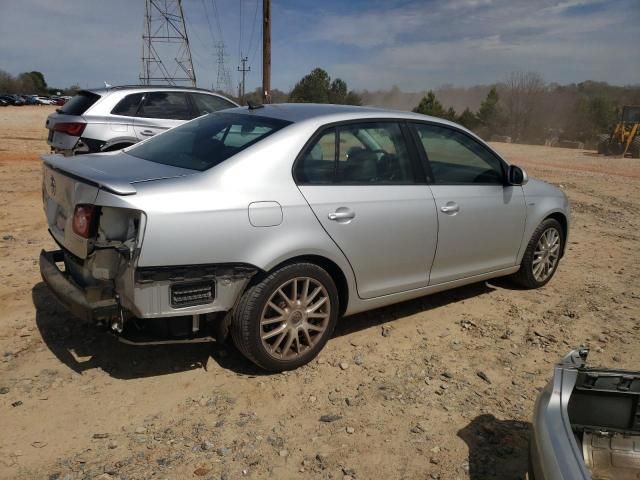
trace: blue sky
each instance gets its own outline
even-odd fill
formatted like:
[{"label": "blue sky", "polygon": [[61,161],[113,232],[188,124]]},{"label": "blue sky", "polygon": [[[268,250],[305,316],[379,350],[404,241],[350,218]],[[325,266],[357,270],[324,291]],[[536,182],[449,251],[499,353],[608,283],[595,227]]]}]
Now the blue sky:
[{"label": "blue sky", "polygon": [[[450,84],[461,86],[492,83],[503,79],[508,72],[519,70],[539,72],[548,82],[568,83],[592,79],[620,85],[640,83],[640,29],[640,0],[272,0],[273,86],[288,91],[301,76],[317,66],[325,68],[331,76],[343,78],[351,88],[384,89],[397,84],[402,90],[415,91]],[[141,41],[144,7],[144,0],[0,0],[0,68],[14,74],[29,70],[41,70],[51,85],[66,86],[76,82],[84,87],[100,85],[104,81],[114,84],[136,83],[140,69]],[[234,87],[240,79],[236,70],[241,52],[250,57],[251,71],[248,76],[247,91],[261,83],[261,0],[215,0],[227,55],[226,60]],[[216,83],[216,57],[205,11],[213,24],[213,37],[219,37],[211,8],[212,0],[183,0],[199,86],[209,88]]]}]

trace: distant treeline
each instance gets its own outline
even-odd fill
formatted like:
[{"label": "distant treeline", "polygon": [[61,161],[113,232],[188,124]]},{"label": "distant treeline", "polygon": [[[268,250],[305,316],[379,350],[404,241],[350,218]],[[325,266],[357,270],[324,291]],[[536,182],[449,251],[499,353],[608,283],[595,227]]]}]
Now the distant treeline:
[{"label": "distant treeline", "polygon": [[43,74],[38,71],[24,72],[16,76],[14,76],[3,70],[0,70],[0,95],[5,94],[9,94],[28,95],[32,94],[41,95],[57,95],[55,94],[71,95],[75,94],[81,87],[74,85],[67,88],[57,88],[48,86]]},{"label": "distant treeline", "polygon": [[[515,72],[508,75],[504,81],[495,84],[468,87],[442,86],[430,91],[441,107],[439,116],[461,123],[486,138],[496,135],[510,136],[514,142],[529,143],[541,143],[553,139],[581,141],[592,144],[598,134],[608,132],[617,120],[624,105],[640,105],[640,85],[626,86],[614,86],[604,82],[587,81],[565,85],[544,82],[540,75],[530,72]],[[413,92],[403,92],[397,87],[387,90],[358,92],[364,105],[375,105],[404,110],[415,110],[425,98],[429,101],[429,91]],[[497,101],[490,117],[491,124],[486,123],[486,112],[482,112],[482,106],[489,107],[493,99]],[[496,96],[492,99],[489,93],[493,90]]]},{"label": "distant treeline", "polygon": [[[291,92],[272,90],[272,103],[288,102],[341,103],[378,106],[402,110],[411,110],[426,114],[445,118],[462,124],[487,139],[497,135],[510,137],[513,142],[542,144],[547,141],[570,140],[594,144],[598,134],[608,132],[619,117],[623,105],[640,105],[640,85],[626,86],[614,86],[604,82],[587,81],[565,85],[546,83],[539,74],[532,72],[512,72],[501,81],[491,85],[481,85],[469,87],[441,86],[433,89],[416,92],[405,92],[396,87],[386,90],[368,91],[349,91],[345,82],[340,79],[331,80],[326,71],[317,68],[301,79]],[[246,99],[257,103],[261,102],[261,92],[259,88],[247,95]]]},{"label": "distant treeline", "polygon": [[[532,72],[512,72],[501,81],[494,84],[463,87],[444,85],[433,89],[416,92],[403,92],[396,86],[389,90],[359,91],[349,90],[346,82],[339,78],[332,79],[324,69],[316,68],[297,82],[290,92],[272,89],[271,102],[332,103],[378,106],[403,110],[411,110],[448,119],[462,124],[487,139],[497,135],[511,137],[511,141],[523,143],[544,143],[549,140],[572,140],[593,144],[598,134],[608,132],[617,120],[624,105],[640,105],[640,85],[614,86],[604,82],[587,81],[565,85],[545,82],[539,74]],[[0,94],[73,94],[81,88],[76,85],[63,89],[52,88],[48,86],[42,73],[37,71],[26,72],[13,76],[0,69]],[[261,103],[262,90],[258,88],[241,99],[223,93],[239,101]]]}]

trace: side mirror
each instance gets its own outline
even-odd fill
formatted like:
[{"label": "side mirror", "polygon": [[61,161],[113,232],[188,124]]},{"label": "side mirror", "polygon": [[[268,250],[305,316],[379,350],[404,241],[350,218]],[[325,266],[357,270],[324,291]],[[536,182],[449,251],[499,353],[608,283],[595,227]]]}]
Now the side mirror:
[{"label": "side mirror", "polygon": [[509,185],[517,186],[524,185],[528,182],[528,176],[525,170],[515,165],[510,165],[508,168],[507,177],[507,181]]}]

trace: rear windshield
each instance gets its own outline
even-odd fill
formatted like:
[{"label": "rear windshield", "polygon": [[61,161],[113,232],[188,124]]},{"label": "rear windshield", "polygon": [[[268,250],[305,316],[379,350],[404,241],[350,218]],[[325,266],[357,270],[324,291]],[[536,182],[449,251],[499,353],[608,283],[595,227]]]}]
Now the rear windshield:
[{"label": "rear windshield", "polygon": [[81,115],[99,99],[101,95],[86,91],[81,91],[64,104],[59,110],[60,113],[71,115]]},{"label": "rear windshield", "polygon": [[263,139],[291,123],[283,120],[243,114],[221,113],[215,113],[197,119],[175,128],[143,143],[134,146],[127,150],[128,154],[150,161],[172,166],[202,171],[217,165],[239,152]]}]

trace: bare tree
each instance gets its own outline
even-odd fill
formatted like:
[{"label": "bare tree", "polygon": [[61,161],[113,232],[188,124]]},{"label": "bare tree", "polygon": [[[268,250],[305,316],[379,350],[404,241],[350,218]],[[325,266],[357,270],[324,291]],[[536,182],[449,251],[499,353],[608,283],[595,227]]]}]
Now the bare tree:
[{"label": "bare tree", "polygon": [[506,78],[501,95],[503,101],[509,135],[516,141],[521,141],[526,138],[530,132],[531,123],[534,117],[534,113],[546,89],[545,83],[543,79],[538,73],[532,72],[511,72]]}]

